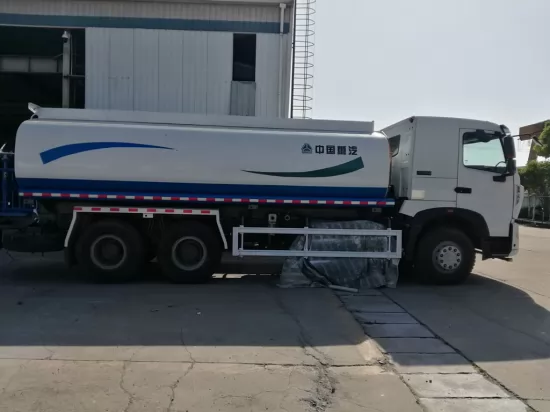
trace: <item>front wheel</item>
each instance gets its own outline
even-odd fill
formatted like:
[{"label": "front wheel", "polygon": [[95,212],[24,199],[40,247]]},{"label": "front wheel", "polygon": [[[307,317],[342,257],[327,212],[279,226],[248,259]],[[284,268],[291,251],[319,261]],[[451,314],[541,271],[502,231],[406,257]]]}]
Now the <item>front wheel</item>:
[{"label": "front wheel", "polygon": [[419,242],[417,249],[415,260],[415,272],[417,277],[424,282],[443,285],[458,284],[464,282],[473,269],[475,262],[475,249],[472,242],[468,236],[458,229],[452,228],[439,228],[431,231],[424,235]]}]

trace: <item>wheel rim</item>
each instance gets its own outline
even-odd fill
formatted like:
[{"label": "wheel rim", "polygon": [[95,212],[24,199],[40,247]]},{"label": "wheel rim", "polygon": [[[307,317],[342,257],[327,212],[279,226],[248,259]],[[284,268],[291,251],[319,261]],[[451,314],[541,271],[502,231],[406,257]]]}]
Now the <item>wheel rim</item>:
[{"label": "wheel rim", "polygon": [[459,245],[454,242],[450,241],[444,241],[439,244],[435,249],[432,255],[432,261],[435,267],[440,271],[446,273],[451,273],[456,271],[461,266],[463,258],[463,254],[461,249]]},{"label": "wheel rim", "polygon": [[123,240],[117,236],[108,234],[98,237],[92,244],[90,250],[91,259],[94,265],[99,268],[106,271],[118,269],[123,265],[127,257],[127,248]]},{"label": "wheel rim", "polygon": [[207,259],[207,251],[206,246],[202,240],[196,237],[190,236],[186,236],[179,239],[173,244],[172,251],[172,259],[175,265],[180,269],[186,271],[192,271],[201,267]]}]

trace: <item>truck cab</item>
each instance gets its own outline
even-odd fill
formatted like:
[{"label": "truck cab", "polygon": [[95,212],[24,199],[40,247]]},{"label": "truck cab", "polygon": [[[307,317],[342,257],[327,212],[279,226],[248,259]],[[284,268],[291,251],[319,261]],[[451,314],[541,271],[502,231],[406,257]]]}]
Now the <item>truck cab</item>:
[{"label": "truck cab", "polygon": [[[465,253],[464,236],[481,253],[483,258],[507,258],[516,254],[518,249],[517,228],[515,220],[518,216],[522,201],[523,191],[516,168],[514,143],[507,127],[490,122],[465,119],[429,117],[412,117],[382,130],[389,138],[392,159],[391,180],[397,198],[404,199],[399,212],[405,227],[405,262],[413,262],[426,270],[425,276],[433,278],[446,274],[449,279],[464,277],[472,269],[464,266]],[[421,238],[434,237],[432,241],[440,245],[431,245],[431,257],[418,252],[422,247]],[[445,232],[450,232],[453,238],[460,237],[460,241],[445,238]],[[473,259],[469,259],[467,265],[473,266]]]}]

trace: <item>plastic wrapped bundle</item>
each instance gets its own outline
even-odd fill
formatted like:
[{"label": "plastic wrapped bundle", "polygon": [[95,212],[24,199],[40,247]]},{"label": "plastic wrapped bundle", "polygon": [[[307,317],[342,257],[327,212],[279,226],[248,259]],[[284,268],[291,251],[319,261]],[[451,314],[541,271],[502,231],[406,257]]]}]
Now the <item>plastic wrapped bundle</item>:
[{"label": "plastic wrapped bundle", "polygon": [[[283,266],[280,287],[302,287],[316,285],[335,285],[359,289],[383,287],[395,287],[398,279],[398,269],[396,263],[386,259],[348,258],[288,258]],[[350,251],[381,251],[385,250],[387,239],[383,237],[365,236],[342,236],[312,235],[310,239],[310,250],[317,251],[329,250]],[[312,222],[310,228],[384,230],[384,226],[378,223],[367,221],[349,221],[345,222]],[[292,243],[291,250],[300,250],[304,248],[305,236],[300,236]]]}]

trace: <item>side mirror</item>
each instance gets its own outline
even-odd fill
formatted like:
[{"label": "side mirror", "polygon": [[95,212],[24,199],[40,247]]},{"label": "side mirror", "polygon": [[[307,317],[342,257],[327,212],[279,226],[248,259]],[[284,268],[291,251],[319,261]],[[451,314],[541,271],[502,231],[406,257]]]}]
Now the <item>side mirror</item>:
[{"label": "side mirror", "polygon": [[507,159],[515,159],[516,156],[515,147],[514,141],[512,136],[507,135],[503,138],[503,142],[504,152]]},{"label": "side mirror", "polygon": [[511,176],[515,174],[517,169],[516,162],[516,160],[514,159],[508,159],[507,162],[507,174]]},{"label": "side mirror", "polygon": [[514,141],[512,136],[506,135],[503,139],[503,147],[504,153],[506,160],[507,170],[507,174],[512,175],[516,172],[516,163],[515,156],[516,158],[515,146]]}]

